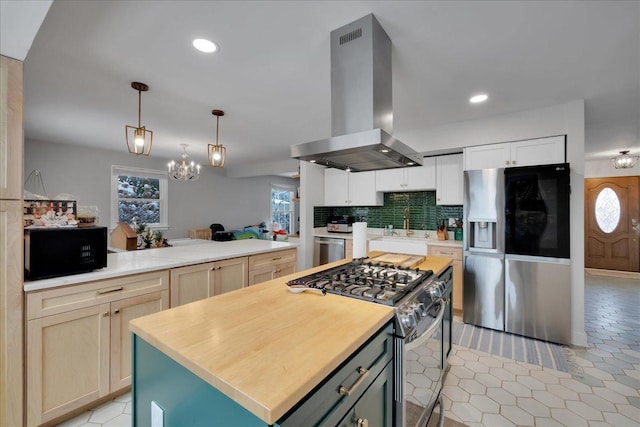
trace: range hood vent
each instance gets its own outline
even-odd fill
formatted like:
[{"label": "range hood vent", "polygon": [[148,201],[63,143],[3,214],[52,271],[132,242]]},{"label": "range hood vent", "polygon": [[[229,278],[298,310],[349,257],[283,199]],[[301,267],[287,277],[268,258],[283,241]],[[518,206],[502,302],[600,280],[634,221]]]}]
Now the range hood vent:
[{"label": "range hood vent", "polygon": [[422,165],[422,156],[392,136],[393,121],[392,102],[391,41],[372,13],[369,15],[331,32],[331,89],[332,137],[325,139],[291,146],[291,157],[327,166],[355,172]]}]

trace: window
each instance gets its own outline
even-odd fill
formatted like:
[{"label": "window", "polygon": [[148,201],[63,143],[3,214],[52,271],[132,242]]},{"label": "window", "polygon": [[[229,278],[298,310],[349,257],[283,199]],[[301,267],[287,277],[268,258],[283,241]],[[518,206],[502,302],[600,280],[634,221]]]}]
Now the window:
[{"label": "window", "polygon": [[610,234],[615,230],[619,223],[621,206],[617,195],[610,187],[605,187],[599,194],[596,199],[595,206],[595,215],[598,225],[604,233]]},{"label": "window", "polygon": [[286,230],[288,234],[292,234],[294,229],[293,224],[294,216],[293,195],[293,191],[291,187],[272,185],[271,190],[271,222],[280,224],[281,229]]},{"label": "window", "polygon": [[111,227],[114,228],[118,222],[125,222],[131,224],[135,216],[137,224],[146,224],[152,228],[168,228],[167,201],[167,173],[163,171],[133,168],[113,165],[111,173]]}]

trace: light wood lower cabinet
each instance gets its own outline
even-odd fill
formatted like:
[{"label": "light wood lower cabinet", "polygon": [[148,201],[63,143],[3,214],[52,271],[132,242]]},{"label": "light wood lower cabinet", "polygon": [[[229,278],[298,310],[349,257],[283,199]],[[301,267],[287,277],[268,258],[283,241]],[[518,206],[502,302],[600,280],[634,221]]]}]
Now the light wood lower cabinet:
[{"label": "light wood lower cabinet", "polygon": [[297,260],[297,249],[284,250],[249,256],[249,285],[253,285],[259,283],[288,275],[296,272]]},{"label": "light wood lower cabinet", "polygon": [[452,266],[453,264],[453,302],[452,306],[456,313],[457,314],[461,314],[463,309],[463,275],[462,252],[462,248],[447,246],[428,245],[429,255],[448,257],[453,259]]},{"label": "light wood lower cabinet", "polygon": [[178,306],[245,287],[249,283],[248,274],[249,257],[240,257],[224,260],[171,269],[171,307]]},{"label": "light wood lower cabinet", "polygon": [[169,308],[169,291],[165,290],[122,300],[111,303],[110,312],[110,335],[111,339],[110,354],[110,392],[114,392],[130,385],[131,381],[132,351],[131,347],[132,341],[129,323],[133,319],[164,310]]},{"label": "light wood lower cabinet", "polygon": [[[113,286],[114,280],[101,281],[48,290],[27,294],[27,311],[32,314],[27,321],[27,426],[37,426],[64,415],[109,394],[127,387],[131,380],[131,334],[128,327],[129,320],[169,308],[168,271],[119,278],[121,286]],[[127,296],[126,289],[131,284],[155,283],[154,291],[134,296]],[[46,314],[52,306],[54,314]]]}]

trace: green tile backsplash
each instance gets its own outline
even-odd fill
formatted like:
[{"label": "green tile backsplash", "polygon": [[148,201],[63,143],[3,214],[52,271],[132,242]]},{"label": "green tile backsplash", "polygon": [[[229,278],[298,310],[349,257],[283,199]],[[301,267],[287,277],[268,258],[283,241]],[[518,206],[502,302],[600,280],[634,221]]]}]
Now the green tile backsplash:
[{"label": "green tile backsplash", "polygon": [[426,191],[422,192],[384,193],[384,206],[362,207],[314,207],[314,227],[325,227],[329,216],[349,215],[355,217],[356,221],[366,221],[369,228],[383,228],[390,224],[395,228],[403,228],[404,208],[409,208],[410,228],[415,229],[435,230],[437,219],[457,218],[462,219],[463,211],[463,206],[437,206],[435,191]]}]

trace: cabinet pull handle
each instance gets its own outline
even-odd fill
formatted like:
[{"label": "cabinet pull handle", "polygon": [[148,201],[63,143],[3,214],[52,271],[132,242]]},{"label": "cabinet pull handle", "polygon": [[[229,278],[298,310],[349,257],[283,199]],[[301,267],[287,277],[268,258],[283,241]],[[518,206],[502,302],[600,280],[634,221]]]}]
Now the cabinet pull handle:
[{"label": "cabinet pull handle", "polygon": [[342,386],[340,386],[339,390],[339,394],[345,396],[350,396],[362,383],[366,379],[369,374],[369,370],[360,366],[357,371],[360,375],[354,384],[349,388]]},{"label": "cabinet pull handle", "polygon": [[120,311],[120,309],[115,309],[114,312],[114,314],[118,314]]},{"label": "cabinet pull handle", "polygon": [[271,259],[271,261],[274,261],[282,259],[282,256],[278,257],[276,257]]},{"label": "cabinet pull handle", "polygon": [[122,286],[118,287],[109,289],[99,290],[97,291],[97,295],[101,295],[114,292],[120,291],[124,290]]},{"label": "cabinet pull handle", "polygon": [[369,426],[368,421],[367,419],[358,418],[357,421],[357,427],[367,427]]}]

